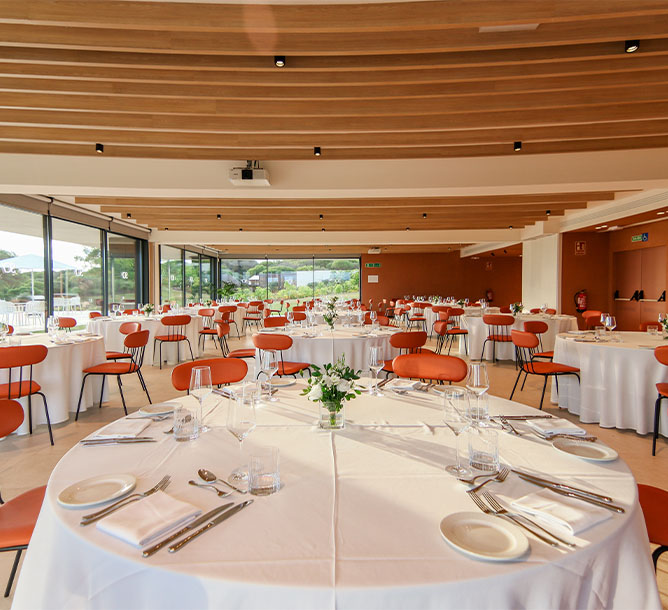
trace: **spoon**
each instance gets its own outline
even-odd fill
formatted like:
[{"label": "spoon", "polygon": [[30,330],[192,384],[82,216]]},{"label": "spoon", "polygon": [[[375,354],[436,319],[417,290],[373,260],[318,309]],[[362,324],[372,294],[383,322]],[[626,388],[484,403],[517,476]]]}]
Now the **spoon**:
[{"label": "spoon", "polygon": [[199,469],[198,472],[199,477],[204,481],[208,483],[214,483],[218,481],[229,487],[235,491],[240,492],[238,493],[246,494],[247,490],[243,490],[232,485],[223,479],[218,478],[215,474],[205,469]]},{"label": "spoon", "polygon": [[208,484],[201,484],[193,480],[189,480],[188,483],[191,485],[201,488],[208,489],[216,493],[220,497],[226,497],[232,494],[231,492],[227,492],[220,490],[213,486]]}]

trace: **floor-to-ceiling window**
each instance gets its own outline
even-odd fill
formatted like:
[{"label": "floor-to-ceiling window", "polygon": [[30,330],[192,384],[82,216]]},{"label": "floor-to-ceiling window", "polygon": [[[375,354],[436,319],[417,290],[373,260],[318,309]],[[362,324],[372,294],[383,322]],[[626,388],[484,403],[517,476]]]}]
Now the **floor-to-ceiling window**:
[{"label": "floor-to-ceiling window", "polygon": [[115,234],[107,233],[108,253],[108,300],[110,305],[116,303],[120,304],[125,309],[132,309],[136,307],[138,302],[138,293],[139,247],[137,239]]},{"label": "floor-to-ceiling window", "polygon": [[321,298],[335,296],[345,300],[360,297],[360,266],[359,259],[347,259],[343,258],[325,259],[314,258],[314,296]]},{"label": "floor-to-ceiling window", "polygon": [[242,300],[259,299],[266,299],[266,259],[229,259],[220,259],[220,274],[219,283],[222,293],[220,299],[234,298]]},{"label": "floor-to-ceiling window", "polygon": [[205,255],[201,255],[201,300],[204,302],[215,299],[213,280],[213,272],[215,259]]},{"label": "floor-to-ceiling window", "polygon": [[183,269],[182,250],[169,246],[160,246],[160,268],[161,286],[160,297],[162,303],[176,301],[178,305],[183,305]]},{"label": "floor-to-ceiling window", "polygon": [[189,251],[185,251],[184,259],[185,261],[185,298],[187,303],[200,302],[200,288],[201,284],[200,269],[200,255]]}]

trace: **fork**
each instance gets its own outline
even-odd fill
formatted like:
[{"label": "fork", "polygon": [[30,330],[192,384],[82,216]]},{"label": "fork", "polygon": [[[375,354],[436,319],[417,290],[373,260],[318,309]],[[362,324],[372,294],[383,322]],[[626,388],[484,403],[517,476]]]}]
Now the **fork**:
[{"label": "fork", "polygon": [[80,525],[87,525],[96,521],[108,515],[127,504],[148,496],[167,487],[171,479],[170,475],[165,475],[155,486],[145,492],[132,494],[110,505],[99,511],[82,517]]},{"label": "fork", "polygon": [[480,474],[467,479],[465,478],[458,478],[459,481],[462,482],[473,485],[475,485],[477,479],[485,477],[493,477],[497,476],[498,472],[497,470],[497,472]]},{"label": "fork", "polygon": [[498,482],[502,482],[506,479],[510,472],[510,471],[507,467],[503,467],[498,472],[495,477],[488,479],[482,483],[471,489],[466,492],[470,494],[473,494],[487,484],[493,481]]},{"label": "fork", "polygon": [[507,514],[503,514],[488,507],[482,499],[476,493],[472,493],[469,491],[469,495],[476,505],[483,513],[496,516],[500,518],[504,517],[504,516],[532,534],[545,543],[553,547],[558,547],[558,543],[548,539],[531,529],[522,522]]},{"label": "fork", "polygon": [[520,517],[524,519],[533,526],[541,530],[562,544],[573,549],[576,545],[561,538],[537,523],[523,514],[511,512],[504,508],[490,492],[484,490],[482,496],[487,502],[492,510],[496,511],[498,514],[510,517]]}]

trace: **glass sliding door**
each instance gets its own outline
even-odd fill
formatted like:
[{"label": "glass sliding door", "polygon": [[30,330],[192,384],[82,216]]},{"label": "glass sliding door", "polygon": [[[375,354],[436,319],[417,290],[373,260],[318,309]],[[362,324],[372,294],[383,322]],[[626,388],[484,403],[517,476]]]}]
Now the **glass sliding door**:
[{"label": "glass sliding door", "polygon": [[193,303],[201,301],[200,292],[201,287],[200,266],[200,255],[196,253],[185,251],[185,293],[186,303]]},{"label": "glass sliding door", "polygon": [[313,295],[313,258],[297,259],[268,259],[268,299],[281,300],[296,304],[297,300],[304,301],[312,299]]},{"label": "glass sliding door", "polygon": [[215,299],[213,280],[213,272],[215,260],[216,259],[203,255],[201,257],[201,298],[203,302]]},{"label": "glass sliding door", "polygon": [[336,296],[343,300],[355,298],[360,298],[360,262],[358,258],[347,259],[343,258],[327,259],[315,258],[314,263],[314,296],[325,299],[332,296]]},{"label": "glass sliding door", "polygon": [[17,330],[39,330],[45,328],[46,301],[45,296],[43,219],[41,215],[21,210],[8,206],[0,205],[1,224],[0,231],[0,322],[11,325]]},{"label": "glass sliding door", "polygon": [[123,309],[133,309],[137,307],[138,273],[139,266],[138,253],[138,240],[120,235],[109,233],[107,237],[108,257],[108,300],[110,308],[112,304],[120,304]]},{"label": "glass sliding door", "polygon": [[166,303],[174,301],[179,305],[183,305],[183,299],[184,295],[183,288],[183,271],[182,250],[169,246],[160,246],[160,265],[161,287],[160,295],[161,303]]},{"label": "glass sliding door", "polygon": [[53,299],[54,313],[75,318],[78,325],[86,324],[91,311],[102,311],[104,306],[103,293],[102,240],[102,230],[59,219],[52,219],[52,245]]}]

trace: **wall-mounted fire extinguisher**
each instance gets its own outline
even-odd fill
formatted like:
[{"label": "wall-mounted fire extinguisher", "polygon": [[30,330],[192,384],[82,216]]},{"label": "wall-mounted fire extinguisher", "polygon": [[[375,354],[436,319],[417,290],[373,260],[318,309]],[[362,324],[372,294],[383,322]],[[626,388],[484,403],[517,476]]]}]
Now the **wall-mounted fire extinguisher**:
[{"label": "wall-mounted fire extinguisher", "polygon": [[489,288],[486,292],[486,298],[487,302],[493,302],[494,298],[494,294],[492,290],[490,289]]},{"label": "wall-mounted fire extinguisher", "polygon": [[588,306],[588,301],[587,290],[583,289],[574,294],[574,301],[576,306],[576,310],[580,313],[587,310]]}]

